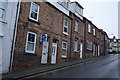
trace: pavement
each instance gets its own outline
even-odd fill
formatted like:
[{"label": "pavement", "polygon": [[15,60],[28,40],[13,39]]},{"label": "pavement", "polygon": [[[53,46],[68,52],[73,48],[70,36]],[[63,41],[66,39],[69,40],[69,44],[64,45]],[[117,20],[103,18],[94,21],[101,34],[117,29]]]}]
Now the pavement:
[{"label": "pavement", "polygon": [[58,64],[53,65],[49,66],[51,65],[45,66],[44,66],[32,69],[23,71],[16,72],[12,73],[13,72],[5,74],[2,75],[2,79],[10,78],[14,78],[18,79],[33,75],[42,73],[50,71],[57,69],[58,69],[70,66],[78,64],[83,63],[90,61],[101,59],[106,57],[109,56],[108,54],[107,56],[103,56],[90,58],[86,59],[77,60],[66,62],[65,62]]}]

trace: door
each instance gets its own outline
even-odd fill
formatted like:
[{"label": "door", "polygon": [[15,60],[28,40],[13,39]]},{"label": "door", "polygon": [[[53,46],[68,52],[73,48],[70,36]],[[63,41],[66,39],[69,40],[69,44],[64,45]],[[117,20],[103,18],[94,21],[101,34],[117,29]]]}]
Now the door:
[{"label": "door", "polygon": [[41,63],[43,64],[47,64],[48,54],[48,42],[44,41],[46,42],[43,42],[42,54]]},{"label": "door", "polygon": [[98,56],[100,56],[100,49],[98,44]]},{"label": "door", "polygon": [[82,58],[83,48],[83,43],[81,43],[80,46],[80,58]]},{"label": "door", "polygon": [[51,60],[51,64],[56,64],[57,51],[57,43],[53,43],[52,46],[52,51]]}]

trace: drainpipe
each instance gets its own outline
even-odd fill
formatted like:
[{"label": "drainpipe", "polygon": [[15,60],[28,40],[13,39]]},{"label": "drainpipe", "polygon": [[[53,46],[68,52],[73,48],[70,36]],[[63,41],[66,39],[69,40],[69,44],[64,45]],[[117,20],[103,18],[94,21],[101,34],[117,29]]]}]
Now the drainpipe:
[{"label": "drainpipe", "polygon": [[[72,28],[73,24],[72,26],[73,23],[73,20],[71,16],[71,27],[70,31],[71,29],[70,36],[70,50],[69,61],[71,60],[72,48],[73,50],[72,46],[72,42],[73,44],[72,39],[73,41],[72,36],[72,31],[73,33]],[[72,16],[74,15],[72,14],[71,12]]]},{"label": "drainpipe", "polygon": [[84,58],[86,58],[86,54],[85,56],[86,52],[86,21],[84,21]]},{"label": "drainpipe", "polygon": [[12,70],[13,57],[14,53],[15,43],[16,39],[17,27],[18,19],[20,10],[20,6],[21,0],[18,0],[16,13],[16,16],[14,28],[13,37],[11,50],[10,63],[9,68],[9,72],[13,71]]}]

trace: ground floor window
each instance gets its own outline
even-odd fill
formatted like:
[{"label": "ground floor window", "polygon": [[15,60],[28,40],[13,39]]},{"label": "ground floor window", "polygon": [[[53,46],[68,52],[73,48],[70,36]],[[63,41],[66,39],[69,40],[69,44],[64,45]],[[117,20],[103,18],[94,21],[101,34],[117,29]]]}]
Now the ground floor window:
[{"label": "ground floor window", "polygon": [[78,51],[78,40],[75,40],[74,43],[74,50],[75,52]]},{"label": "ground floor window", "polygon": [[88,41],[87,42],[87,48],[88,50],[92,50],[92,42]]},{"label": "ground floor window", "polygon": [[26,52],[31,53],[35,53],[36,40],[36,33],[30,32],[27,33],[26,48]]},{"label": "ground floor window", "polygon": [[67,56],[67,42],[64,42],[63,40],[62,45],[62,58],[66,58]]}]

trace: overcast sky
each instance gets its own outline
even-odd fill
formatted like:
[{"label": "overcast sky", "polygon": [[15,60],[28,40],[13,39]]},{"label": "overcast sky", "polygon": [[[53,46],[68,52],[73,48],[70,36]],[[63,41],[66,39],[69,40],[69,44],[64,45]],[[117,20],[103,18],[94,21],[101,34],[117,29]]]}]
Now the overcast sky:
[{"label": "overcast sky", "polygon": [[72,1],[76,1],[80,3],[84,8],[84,9],[83,13],[85,17],[86,17],[90,20],[92,20],[92,21],[98,28],[102,29],[107,32],[108,36],[111,37],[114,35],[117,37],[118,37],[118,0],[70,0]]}]

